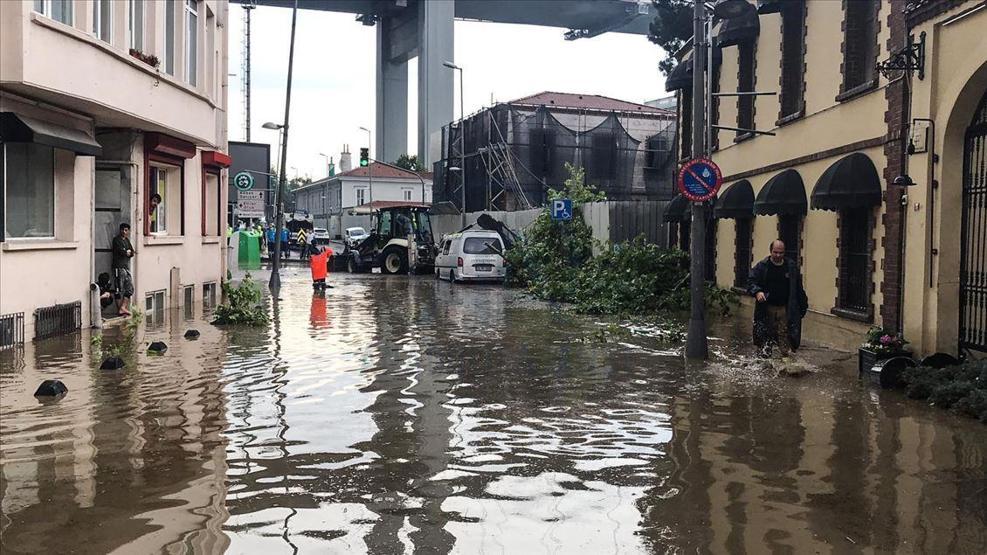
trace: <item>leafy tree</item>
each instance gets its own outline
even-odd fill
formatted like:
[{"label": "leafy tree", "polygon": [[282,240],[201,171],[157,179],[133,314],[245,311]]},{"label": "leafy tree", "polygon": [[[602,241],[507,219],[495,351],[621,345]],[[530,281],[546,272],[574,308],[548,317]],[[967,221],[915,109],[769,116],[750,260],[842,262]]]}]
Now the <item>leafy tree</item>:
[{"label": "leafy tree", "polygon": [[656,10],[656,16],[650,25],[648,37],[650,41],[658,45],[666,51],[666,57],[658,63],[659,68],[667,77],[677,63],[672,54],[680,49],[693,34],[693,4],[691,0],[651,0]]},{"label": "leafy tree", "polygon": [[410,171],[419,172],[425,169],[423,164],[418,159],[417,155],[402,154],[395,162],[394,165]]}]

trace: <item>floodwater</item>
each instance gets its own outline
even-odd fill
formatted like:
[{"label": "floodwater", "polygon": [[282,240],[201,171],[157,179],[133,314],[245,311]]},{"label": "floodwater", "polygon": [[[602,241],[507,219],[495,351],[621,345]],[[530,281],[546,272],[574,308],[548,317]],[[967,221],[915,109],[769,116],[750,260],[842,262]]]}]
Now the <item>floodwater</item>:
[{"label": "floodwater", "polygon": [[[0,552],[13,553],[406,553],[873,552],[984,553],[987,549],[987,426],[857,383],[852,356],[806,349],[819,370],[803,378],[779,378],[746,363],[746,350],[735,340],[713,340],[714,363],[686,366],[676,344],[661,343],[647,327],[611,334],[600,320],[568,314],[496,287],[451,285],[426,278],[340,275],[325,299],[314,295],[302,268],[289,268],[269,327],[225,332],[190,314],[157,315],[139,329],[136,341],[164,340],[170,348],[162,357],[138,353],[123,371],[99,371],[87,333],[25,346],[23,351],[0,353]],[[49,376],[62,378],[70,392],[57,403],[42,403],[31,396],[37,385]],[[181,339],[188,327],[203,332],[197,342]],[[103,346],[110,350],[121,330],[110,331]]]}]

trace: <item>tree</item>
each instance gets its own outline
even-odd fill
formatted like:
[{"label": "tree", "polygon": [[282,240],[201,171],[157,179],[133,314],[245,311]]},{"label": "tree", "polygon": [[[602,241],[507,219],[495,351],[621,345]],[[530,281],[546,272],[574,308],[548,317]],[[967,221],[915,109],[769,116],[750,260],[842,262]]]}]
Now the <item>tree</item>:
[{"label": "tree", "polygon": [[651,0],[656,10],[656,16],[649,26],[648,39],[665,50],[667,56],[657,64],[661,70],[667,77],[677,63],[673,56],[674,52],[678,51],[693,34],[693,3],[689,0]]},{"label": "tree", "polygon": [[410,171],[417,172],[423,171],[425,169],[423,164],[418,159],[417,155],[402,154],[395,162],[394,165]]}]

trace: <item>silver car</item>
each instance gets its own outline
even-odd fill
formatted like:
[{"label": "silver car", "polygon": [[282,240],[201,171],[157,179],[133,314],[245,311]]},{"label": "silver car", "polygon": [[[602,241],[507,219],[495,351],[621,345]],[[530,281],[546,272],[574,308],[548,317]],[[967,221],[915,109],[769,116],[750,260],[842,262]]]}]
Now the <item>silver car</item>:
[{"label": "silver car", "polygon": [[349,247],[354,248],[370,236],[363,227],[351,227],[344,230],[344,241]]}]

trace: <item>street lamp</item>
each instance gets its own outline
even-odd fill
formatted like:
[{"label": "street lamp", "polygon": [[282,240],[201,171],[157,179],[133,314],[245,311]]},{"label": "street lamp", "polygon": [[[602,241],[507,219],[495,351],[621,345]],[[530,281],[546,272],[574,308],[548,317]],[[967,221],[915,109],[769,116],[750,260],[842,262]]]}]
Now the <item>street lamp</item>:
[{"label": "street lamp", "polygon": [[460,80],[460,153],[461,189],[461,202],[463,218],[463,225],[465,228],[466,200],[466,186],[465,163],[465,130],[464,125],[465,121],[464,104],[463,68],[449,61],[444,61],[443,66],[459,72]]},{"label": "street lamp", "polygon": [[[373,207],[372,209],[373,195],[372,166],[372,162],[368,162],[367,168],[368,170],[368,177],[369,185],[368,189],[370,209],[372,215]],[[368,128],[364,127],[360,127],[359,129],[366,132],[368,135],[368,151],[372,142],[372,133]]]}]

